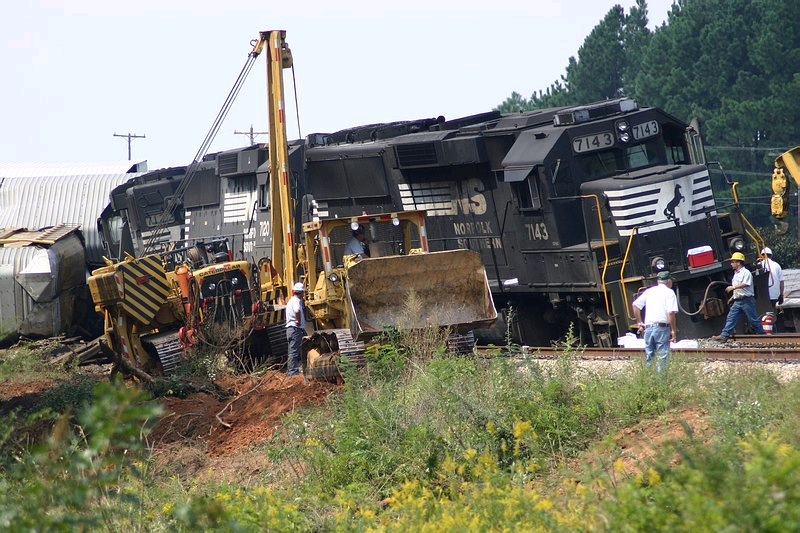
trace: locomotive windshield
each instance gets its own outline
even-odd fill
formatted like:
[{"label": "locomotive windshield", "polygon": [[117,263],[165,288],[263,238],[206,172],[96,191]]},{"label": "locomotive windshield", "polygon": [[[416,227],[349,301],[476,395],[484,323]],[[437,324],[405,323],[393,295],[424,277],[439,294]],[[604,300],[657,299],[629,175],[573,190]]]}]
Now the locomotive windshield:
[{"label": "locomotive windshield", "polygon": [[618,148],[614,148],[603,151],[599,151],[576,157],[578,166],[584,177],[584,182],[613,175],[617,173],[667,163],[659,160],[658,146],[662,140],[656,138],[645,142]]},{"label": "locomotive windshield", "polygon": [[689,163],[688,151],[681,130],[670,124],[662,124],[663,134],[645,141],[622,146],[618,145],[605,150],[599,150],[576,156],[576,163],[583,177],[583,181],[590,181],[629,171],[660,165],[685,164]]}]

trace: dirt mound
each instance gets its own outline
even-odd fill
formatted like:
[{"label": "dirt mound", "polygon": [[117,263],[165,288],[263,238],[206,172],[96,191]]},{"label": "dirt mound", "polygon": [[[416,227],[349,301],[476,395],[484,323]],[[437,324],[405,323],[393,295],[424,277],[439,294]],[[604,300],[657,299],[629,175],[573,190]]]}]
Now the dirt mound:
[{"label": "dirt mound", "polygon": [[[698,407],[690,407],[662,415],[655,419],[649,419],[621,429],[609,439],[602,442],[567,463],[568,470],[597,473],[603,470],[610,479],[620,479],[632,477],[641,472],[654,457],[669,444],[689,438],[707,440],[713,432],[706,412]],[[672,466],[678,465],[682,459],[675,453],[670,461]]]},{"label": "dirt mound", "polygon": [[[623,472],[629,475],[638,471],[642,464],[653,458],[666,443],[678,441],[689,437],[703,439],[707,438],[711,430],[706,411],[702,409],[694,407],[671,413],[654,420],[649,420],[622,430],[615,436],[614,441]],[[676,455],[672,461],[673,465],[680,463],[680,458]]]},{"label": "dirt mound", "polygon": [[305,381],[302,376],[288,377],[284,373],[270,372],[261,376],[233,376],[222,379],[218,384],[225,393],[220,396],[204,392],[193,393],[184,398],[168,397],[163,399],[164,413],[148,439],[157,449],[177,442],[200,441],[205,446],[207,455],[214,457],[231,455],[255,443],[268,439],[279,424],[282,416],[304,405],[320,404],[331,393],[339,389],[339,385],[315,381]]}]

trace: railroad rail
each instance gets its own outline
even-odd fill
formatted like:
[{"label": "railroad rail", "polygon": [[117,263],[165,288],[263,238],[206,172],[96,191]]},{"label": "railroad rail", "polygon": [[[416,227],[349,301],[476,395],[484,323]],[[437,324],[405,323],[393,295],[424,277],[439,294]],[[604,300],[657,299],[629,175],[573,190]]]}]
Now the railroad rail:
[{"label": "railroad rail", "polygon": [[[783,363],[800,364],[800,335],[778,334],[780,335],[737,335],[724,344],[704,339],[700,340],[698,348],[672,348],[672,356],[680,356],[690,360],[707,361]],[[497,356],[506,353],[510,355],[544,359],[554,359],[560,357],[569,349],[573,357],[588,360],[620,360],[643,357],[644,350],[640,348],[630,348],[612,347],[608,348],[582,347],[557,347],[524,347],[509,351],[504,347],[477,347],[477,355],[487,357]]]}]

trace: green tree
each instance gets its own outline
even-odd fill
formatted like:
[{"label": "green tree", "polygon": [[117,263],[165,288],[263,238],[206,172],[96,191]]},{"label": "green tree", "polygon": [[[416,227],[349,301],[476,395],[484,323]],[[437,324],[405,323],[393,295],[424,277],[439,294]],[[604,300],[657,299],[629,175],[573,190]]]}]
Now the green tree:
[{"label": "green tree", "polygon": [[[763,0],[752,3],[754,23],[746,41],[747,62],[741,65],[739,73],[727,92],[722,94],[719,113],[708,118],[710,131],[719,142],[748,146],[789,146],[797,143],[800,108],[797,104],[800,99],[800,32],[796,24],[788,23],[795,16],[796,4],[788,0]],[[771,165],[771,156],[764,163]]]},{"label": "green tree", "polygon": [[648,27],[647,8],[646,0],[637,0],[636,5],[630,9],[629,13],[625,18],[623,30],[624,55],[623,84],[625,94],[635,94],[635,81],[651,39],[652,34]]},{"label": "green tree", "polygon": [[651,35],[648,25],[646,0],[638,0],[627,16],[620,5],[614,5],[586,38],[575,56],[570,57],[565,74],[546,89],[536,91],[527,99],[515,92],[495,109],[503,112],[514,112],[553,107],[573,105],[617,97],[627,92],[627,80],[635,80]]},{"label": "green tree", "polygon": [[520,94],[516,92],[512,92],[512,94],[495,109],[504,113],[510,113],[519,112],[530,109],[530,102]]},{"label": "green tree", "polygon": [[[527,99],[515,93],[496,109],[503,111],[515,111],[580,104],[626,94],[644,105],[658,107],[688,122],[695,119],[699,122],[709,158],[723,163],[731,178],[740,183],[740,197],[747,214],[759,225],[769,226],[769,209],[764,198],[769,196],[772,161],[781,152],[800,143],[800,43],[800,27],[795,23],[796,0],[676,0],[666,22],[652,32],[647,27],[647,0],[638,0],[626,16],[620,6],[614,6],[586,38],[576,57],[570,57],[565,75],[544,91],[540,90]],[[725,197],[725,190],[716,189]]]},{"label": "green tree", "polygon": [[[635,83],[635,97],[649,105],[660,107],[686,120],[696,117],[702,121],[704,139],[711,145],[748,147],[789,145],[797,141],[800,110],[796,104],[800,95],[800,32],[792,22],[796,8],[794,0],[682,0],[670,11],[668,23],[655,31],[644,55]],[[746,155],[741,161],[736,157],[728,165],[751,164]]]},{"label": "green tree", "polygon": [[623,33],[625,18],[624,11],[620,5],[614,5],[601,22],[594,28],[578,51],[578,60],[570,56],[566,77],[577,101],[588,102],[617,97],[624,91],[623,84],[624,56]]}]

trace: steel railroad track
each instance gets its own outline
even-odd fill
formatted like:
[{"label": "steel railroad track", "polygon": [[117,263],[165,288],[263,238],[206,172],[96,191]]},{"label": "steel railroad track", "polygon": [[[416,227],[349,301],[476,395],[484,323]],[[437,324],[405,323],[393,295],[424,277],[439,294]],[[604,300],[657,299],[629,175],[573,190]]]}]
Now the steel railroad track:
[{"label": "steel railroad track", "polygon": [[[680,348],[671,350],[673,355],[701,361],[754,362],[800,364],[800,335],[778,334],[780,335],[740,335],[733,337],[725,344],[703,339],[701,345],[695,349]],[[615,347],[607,348],[584,347],[570,349],[574,357],[587,360],[619,360],[643,357],[644,350],[640,348],[625,348]],[[563,355],[566,349],[562,347],[527,347],[508,352],[502,347],[477,347],[477,355],[488,357],[506,354],[513,356],[547,359],[553,359]]]}]

